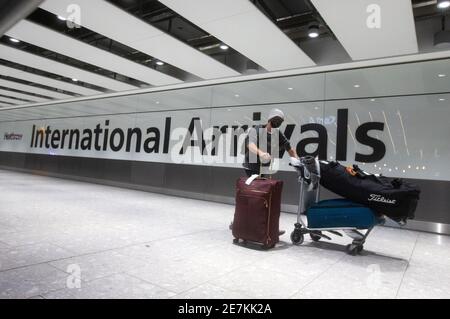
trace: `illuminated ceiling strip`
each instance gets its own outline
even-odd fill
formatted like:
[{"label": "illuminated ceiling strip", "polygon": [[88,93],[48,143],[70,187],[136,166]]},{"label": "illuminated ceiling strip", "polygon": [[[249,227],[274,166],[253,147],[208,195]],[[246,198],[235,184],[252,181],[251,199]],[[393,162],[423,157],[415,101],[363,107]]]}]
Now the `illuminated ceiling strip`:
[{"label": "illuminated ceiling strip", "polygon": [[272,71],[315,66],[314,62],[290,39],[254,5],[248,0],[176,0],[158,0],[204,30],[208,32],[267,70]]},{"label": "illuminated ceiling strip", "polygon": [[27,72],[6,66],[0,65],[0,74],[28,81],[37,83],[51,87],[57,88],[66,91],[88,96],[89,95],[101,94],[103,92],[87,88],[70,83],[62,81],[57,80],[43,76]]},{"label": "illuminated ceiling strip", "polygon": [[0,45],[0,58],[6,60],[58,75],[70,78],[75,78],[86,83],[87,83],[115,91],[123,91],[137,89],[138,87],[91,72],[87,71],[62,63],[20,50],[1,44]]},{"label": "illuminated ceiling strip", "polygon": [[[153,69],[111,53],[47,28],[35,23],[25,20],[23,20],[5,33],[9,36],[48,50],[97,66],[106,70],[112,71],[149,84],[158,86],[177,83],[181,83],[182,81]],[[118,29],[117,23],[119,22],[122,27],[122,20],[113,21]],[[97,13],[97,20],[99,15],[103,13]]]},{"label": "illuminated ceiling strip", "polygon": [[[89,29],[130,47],[166,62],[183,70],[204,79],[211,79],[225,77],[236,76],[240,74],[222,63],[158,29],[122,10],[107,1],[97,0],[46,0],[40,7],[57,15],[64,17],[68,17],[67,8],[72,4],[78,4],[81,10],[81,25]],[[117,25],[120,21],[120,27]],[[101,18],[103,16],[108,18]]]},{"label": "illuminated ceiling strip", "polygon": [[313,4],[342,45],[353,60],[373,59],[378,58],[418,53],[418,46],[411,0],[382,0],[372,1],[350,0],[341,1],[319,0],[311,0]]},{"label": "illuminated ceiling strip", "polygon": [[25,92],[29,92],[37,94],[54,98],[58,99],[62,99],[73,98],[73,96],[61,93],[54,91],[48,90],[33,86],[20,83],[12,81],[1,79],[0,80],[0,86],[20,90]]},{"label": "illuminated ceiling strip", "polygon": [[4,89],[0,89],[0,94],[2,95],[14,97],[31,101],[36,102],[40,102],[49,101],[49,99],[46,99],[35,96],[17,92],[13,91],[6,90]]},{"label": "illuminated ceiling strip", "polygon": [[0,100],[3,102],[5,102],[10,103],[16,105],[23,104],[27,104],[30,102],[22,101],[18,100],[2,96],[0,96]]}]

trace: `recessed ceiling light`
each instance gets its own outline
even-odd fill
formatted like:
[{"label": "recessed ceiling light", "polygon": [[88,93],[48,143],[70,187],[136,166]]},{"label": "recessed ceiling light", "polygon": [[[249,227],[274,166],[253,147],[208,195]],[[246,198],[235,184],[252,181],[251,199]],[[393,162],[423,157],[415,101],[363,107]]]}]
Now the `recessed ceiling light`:
[{"label": "recessed ceiling light", "polygon": [[160,101],[157,101],[154,103],[159,104],[160,104]]},{"label": "recessed ceiling light", "polygon": [[318,25],[314,24],[310,25],[310,26],[308,30],[308,36],[311,38],[317,38],[319,35],[319,29]]},{"label": "recessed ceiling light", "polygon": [[66,18],[58,15],[57,18],[60,20],[65,21],[66,19]]},{"label": "recessed ceiling light", "polygon": [[238,94],[233,95],[237,98],[241,95]]},{"label": "recessed ceiling light", "polygon": [[227,50],[229,47],[225,44],[221,44],[220,47],[220,49],[225,50]]},{"label": "recessed ceiling light", "polygon": [[293,90],[293,88],[292,87],[288,87],[288,90]]},{"label": "recessed ceiling light", "polygon": [[444,98],[440,98],[439,101],[445,101],[445,99]]},{"label": "recessed ceiling light", "polygon": [[21,41],[19,40],[14,38],[10,38],[10,41],[15,43],[19,43]]},{"label": "recessed ceiling light", "polygon": [[446,74],[437,74],[439,75],[437,76],[441,78],[446,77]]},{"label": "recessed ceiling light", "polygon": [[156,64],[161,66],[164,65],[164,62],[160,61],[157,61]]},{"label": "recessed ceiling light", "polygon": [[442,9],[450,7],[450,1],[446,0],[438,0],[437,3],[437,7]]},{"label": "recessed ceiling light", "polygon": [[376,100],[374,99],[369,100],[372,102],[373,102]]},{"label": "recessed ceiling light", "polygon": [[359,88],[361,86],[359,84],[355,84],[354,86],[355,88]]},{"label": "recessed ceiling light", "polygon": [[78,80],[79,79],[73,78],[72,77],[72,81],[77,82]]}]

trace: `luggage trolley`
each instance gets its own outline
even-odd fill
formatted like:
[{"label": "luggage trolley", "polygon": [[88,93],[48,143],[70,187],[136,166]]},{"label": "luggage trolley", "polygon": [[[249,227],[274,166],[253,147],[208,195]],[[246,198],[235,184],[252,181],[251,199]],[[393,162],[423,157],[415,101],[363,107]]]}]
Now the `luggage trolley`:
[{"label": "luggage trolley", "polygon": [[332,239],[322,232],[327,232],[342,237],[343,235],[338,231],[342,231],[354,240],[346,247],[348,254],[355,255],[361,252],[366,239],[374,227],[384,223],[384,218],[379,218],[370,208],[345,199],[335,199],[319,201],[320,189],[320,165],[319,160],[311,156],[307,156],[300,158],[300,165],[294,166],[298,174],[298,181],[300,185],[300,192],[297,216],[297,221],[294,229],[290,237],[293,244],[298,245],[303,243],[305,234],[309,234],[312,240],[316,242],[323,238],[330,240]]}]

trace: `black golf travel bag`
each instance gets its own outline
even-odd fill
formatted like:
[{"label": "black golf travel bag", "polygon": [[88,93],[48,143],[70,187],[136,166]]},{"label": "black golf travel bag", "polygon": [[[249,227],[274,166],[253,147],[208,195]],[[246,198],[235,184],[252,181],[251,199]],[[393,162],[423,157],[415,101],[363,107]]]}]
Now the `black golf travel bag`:
[{"label": "black golf travel bag", "polygon": [[381,215],[384,215],[397,222],[401,223],[405,223],[407,219],[413,219],[418,202],[420,193],[420,189],[415,185],[406,182],[399,178],[389,178],[384,176],[371,174],[361,170],[356,164],[351,167],[346,167],[336,162],[332,162],[320,161],[320,167],[321,175],[320,184],[329,190],[343,197],[364,205],[368,206]]}]

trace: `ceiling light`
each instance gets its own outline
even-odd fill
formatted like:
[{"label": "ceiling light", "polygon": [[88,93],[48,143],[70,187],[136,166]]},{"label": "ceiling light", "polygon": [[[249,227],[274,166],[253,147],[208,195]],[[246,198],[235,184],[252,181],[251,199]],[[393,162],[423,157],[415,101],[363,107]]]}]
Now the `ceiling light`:
[{"label": "ceiling light", "polygon": [[77,82],[78,80],[79,79],[73,78],[72,77],[72,81]]},{"label": "ceiling light", "polygon": [[235,94],[235,96],[237,99],[240,95],[239,94]]},{"label": "ceiling light", "polygon": [[221,44],[220,47],[220,49],[225,50],[227,50],[229,47],[225,44]]},{"label": "ceiling light", "polygon": [[355,84],[354,87],[355,88],[359,88],[361,86],[359,84]]},{"label": "ceiling light", "polygon": [[372,102],[373,102],[376,100],[374,99],[369,100]]},{"label": "ceiling light", "polygon": [[19,43],[21,41],[19,40],[14,38],[10,38],[10,41],[15,43]]},{"label": "ceiling light", "polygon": [[319,35],[319,26],[316,24],[311,24],[309,27],[308,32],[308,36],[311,38],[317,38]]},{"label": "ceiling light", "polygon": [[438,74],[438,77],[441,78],[446,77],[446,74]]},{"label": "ceiling light", "polygon": [[66,18],[58,15],[57,17],[59,20],[66,21]]},{"label": "ceiling light", "polygon": [[160,102],[158,101],[154,102],[157,104],[160,104]]},{"label": "ceiling light", "polygon": [[442,9],[450,7],[450,1],[446,0],[438,0],[437,3],[437,7]]},{"label": "ceiling light", "polygon": [[156,64],[160,66],[164,65],[164,62],[160,61],[157,61]]},{"label": "ceiling light", "polygon": [[445,101],[445,99],[444,98],[440,98],[439,101]]},{"label": "ceiling light", "polygon": [[288,90],[293,90],[293,88],[292,87],[288,87]]}]

